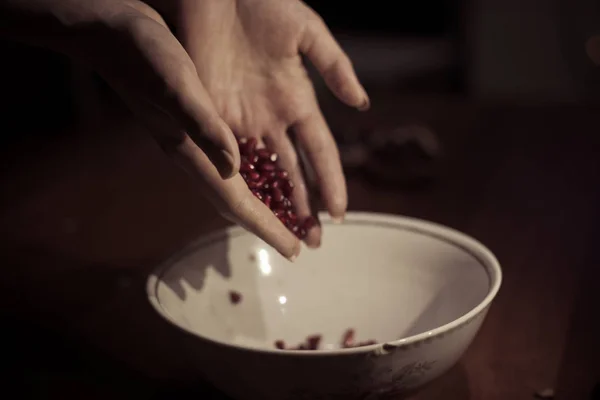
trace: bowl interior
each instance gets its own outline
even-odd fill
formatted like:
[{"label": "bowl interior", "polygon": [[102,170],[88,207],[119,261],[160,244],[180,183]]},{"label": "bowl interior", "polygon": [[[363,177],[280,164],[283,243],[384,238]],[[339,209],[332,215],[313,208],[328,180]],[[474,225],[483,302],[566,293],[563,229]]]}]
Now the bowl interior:
[{"label": "bowl interior", "polygon": [[[486,259],[485,248],[467,237],[449,229],[420,221],[397,217],[386,217],[364,214],[349,214],[344,224],[336,226],[323,217],[324,233],[322,248],[315,250],[305,249],[295,263],[291,263],[254,236],[239,228],[232,228],[205,238],[167,263],[157,273],[149,291],[160,312],[177,325],[191,332],[214,341],[250,347],[273,349],[275,340],[284,340],[289,346],[303,342],[308,335],[322,334],[322,349],[338,348],[343,334],[349,327],[355,330],[357,340],[391,341],[426,332],[452,322],[472,310],[484,300],[498,278]],[[239,293],[242,299],[236,304],[231,298],[231,292]]]}]

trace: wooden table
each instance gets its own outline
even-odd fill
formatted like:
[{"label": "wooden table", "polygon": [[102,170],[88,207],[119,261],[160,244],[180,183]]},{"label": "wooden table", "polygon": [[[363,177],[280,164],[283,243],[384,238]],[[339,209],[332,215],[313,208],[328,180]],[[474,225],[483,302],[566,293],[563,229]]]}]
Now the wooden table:
[{"label": "wooden table", "polygon": [[[52,138],[20,141],[2,149],[4,161],[0,222],[0,264],[4,266],[0,287],[4,330],[11,337],[5,358],[10,381],[25,391],[36,391],[39,398],[146,398],[177,398],[192,394],[198,398],[222,398],[216,393],[196,382],[170,327],[160,320],[145,302],[143,287],[147,269],[201,233],[223,225],[190,180],[171,165],[148,138],[127,119],[107,117]],[[350,208],[421,217],[452,226],[478,238],[496,253],[504,269],[504,285],[475,341],[457,367],[416,395],[414,400],[439,399],[531,399],[536,391],[554,387],[558,399],[587,399],[599,377],[599,310],[600,278],[597,251],[600,193],[600,113],[594,107],[477,105],[461,99],[436,96],[404,97],[391,93],[373,93],[374,111],[360,115],[324,101],[324,110],[335,130],[392,126],[414,122],[428,124],[438,133],[445,149],[436,183],[427,189],[410,191],[372,185],[358,175],[349,178]]]}]

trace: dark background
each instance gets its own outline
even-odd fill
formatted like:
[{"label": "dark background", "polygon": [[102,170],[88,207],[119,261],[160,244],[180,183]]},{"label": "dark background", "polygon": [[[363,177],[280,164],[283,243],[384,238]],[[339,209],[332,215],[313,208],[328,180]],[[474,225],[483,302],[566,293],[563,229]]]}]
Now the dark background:
[{"label": "dark background", "polygon": [[[600,155],[600,71],[588,61],[582,47],[588,35],[600,31],[600,4],[595,0],[484,0],[452,1],[431,0],[408,2],[377,1],[359,2],[308,1],[322,15],[349,54],[372,99],[373,110],[359,116],[331,101],[319,81],[315,82],[327,118],[336,136],[416,125],[430,129],[442,144],[443,157],[432,162],[433,185],[409,189],[394,182],[376,184],[360,173],[348,174],[351,209],[408,215],[432,220],[472,234],[492,248],[502,262],[506,280],[481,332],[459,365],[415,400],[530,399],[536,391],[554,387],[560,400],[588,399],[599,377],[598,318],[600,283],[597,253]],[[167,162],[139,128],[104,110],[121,104],[92,72],[62,56],[0,40],[0,149],[2,156],[0,210],[0,264],[6,269],[0,282],[1,328],[6,337],[1,370],[5,387],[20,389],[21,398],[57,399],[70,398],[221,398],[211,388],[188,377],[169,331],[146,306],[142,290],[145,270],[199,234],[223,226],[191,183]]]}]

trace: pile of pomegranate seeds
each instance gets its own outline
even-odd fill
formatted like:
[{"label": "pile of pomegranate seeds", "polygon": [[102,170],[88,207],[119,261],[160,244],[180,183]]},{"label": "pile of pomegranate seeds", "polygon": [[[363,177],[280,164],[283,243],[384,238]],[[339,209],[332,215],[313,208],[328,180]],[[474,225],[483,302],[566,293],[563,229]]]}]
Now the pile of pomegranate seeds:
[{"label": "pile of pomegranate seeds", "polygon": [[285,342],[282,340],[278,340],[274,343],[276,348],[282,350],[286,349],[289,350],[318,350],[322,338],[321,335],[311,335],[306,338],[304,342],[295,347],[286,348]]},{"label": "pile of pomegranate seeds", "polygon": [[248,186],[255,196],[271,209],[283,224],[300,239],[304,239],[310,229],[316,225],[316,219],[310,216],[301,221],[296,214],[295,208],[290,199],[294,188],[293,182],[289,179],[288,172],[276,165],[278,155],[264,148],[257,148],[257,140],[253,138],[243,138],[238,140],[241,157],[240,173]]},{"label": "pile of pomegranate seeds", "polygon": [[[278,340],[274,343],[276,348],[282,350],[318,350],[322,337],[322,336],[317,334],[317,335],[308,336],[304,342],[295,347],[286,348],[285,342],[282,340]],[[372,340],[356,343],[354,341],[355,331],[352,329],[347,329],[342,337],[340,345],[341,348],[353,348],[367,346],[372,345],[377,343],[376,341]]]}]

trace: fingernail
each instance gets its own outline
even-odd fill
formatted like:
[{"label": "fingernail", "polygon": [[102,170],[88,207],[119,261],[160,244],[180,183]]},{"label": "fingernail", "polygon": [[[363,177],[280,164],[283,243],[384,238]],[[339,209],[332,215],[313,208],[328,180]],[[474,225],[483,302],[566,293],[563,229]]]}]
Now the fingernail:
[{"label": "fingernail", "polygon": [[235,157],[228,151],[223,149],[220,152],[225,161],[223,168],[218,170],[224,179],[232,178],[231,177],[238,173],[238,168],[235,167]]},{"label": "fingernail", "polygon": [[365,97],[365,98],[361,104],[358,108],[359,111],[367,111],[370,107],[371,109],[371,102],[368,97]]},{"label": "fingernail", "polygon": [[293,255],[287,259],[289,260],[289,261],[293,263],[297,259],[297,255]]},{"label": "fingernail", "polygon": [[222,149],[214,149],[217,151],[211,151],[205,148],[206,154],[213,164],[223,179],[227,179],[232,177],[238,172],[235,167],[235,159],[231,153],[226,150]]},{"label": "fingernail", "polygon": [[335,224],[342,224],[344,220],[344,217],[331,217],[332,222]]}]

